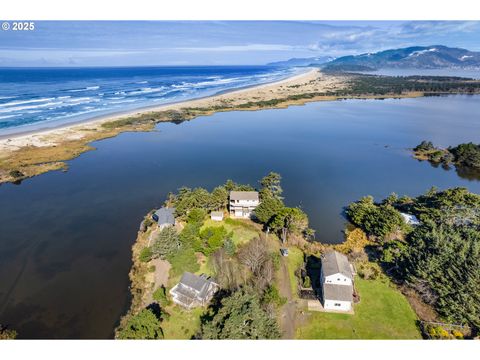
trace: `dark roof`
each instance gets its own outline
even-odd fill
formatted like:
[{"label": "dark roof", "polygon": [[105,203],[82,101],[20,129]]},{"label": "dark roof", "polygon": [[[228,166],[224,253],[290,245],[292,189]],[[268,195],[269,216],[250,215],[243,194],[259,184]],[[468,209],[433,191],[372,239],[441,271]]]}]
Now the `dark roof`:
[{"label": "dark roof", "polygon": [[[197,296],[203,298],[206,294],[210,284],[212,282],[203,276],[198,276],[189,272],[185,272],[180,280],[179,284],[181,288],[188,288],[188,292],[192,294],[192,296]],[[193,294],[192,291],[193,290],[198,294]]]},{"label": "dark roof", "polygon": [[329,300],[348,301],[353,302],[353,287],[350,285],[341,285],[329,284],[325,283],[323,286],[323,296],[325,300]]},{"label": "dark roof", "polygon": [[174,216],[175,208],[171,208],[163,207],[159,209],[154,213],[154,219],[160,224],[169,224],[174,225],[175,223],[175,218]]},{"label": "dark roof", "polygon": [[322,269],[324,276],[328,276],[339,273],[353,280],[353,276],[348,258],[344,255],[336,251],[329,251],[322,256]]},{"label": "dark roof", "polygon": [[230,194],[230,199],[233,200],[259,200],[259,196],[258,192],[254,191],[231,191]]}]

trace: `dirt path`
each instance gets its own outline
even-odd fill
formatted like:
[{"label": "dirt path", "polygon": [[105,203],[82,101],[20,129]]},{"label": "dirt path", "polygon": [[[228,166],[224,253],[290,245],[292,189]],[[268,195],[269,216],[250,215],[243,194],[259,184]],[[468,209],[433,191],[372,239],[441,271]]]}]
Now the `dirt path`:
[{"label": "dirt path", "polygon": [[287,299],[287,303],[282,307],[281,312],[281,318],[280,323],[282,330],[284,339],[293,339],[295,335],[296,314],[296,310],[297,306],[295,299],[293,298],[288,269],[287,259],[282,257],[279,282],[279,291],[281,295]]}]

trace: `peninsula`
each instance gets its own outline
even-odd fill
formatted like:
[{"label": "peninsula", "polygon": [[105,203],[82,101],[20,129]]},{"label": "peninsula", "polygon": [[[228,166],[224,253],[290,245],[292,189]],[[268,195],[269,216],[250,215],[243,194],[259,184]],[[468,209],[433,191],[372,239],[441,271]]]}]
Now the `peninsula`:
[{"label": "peninsula", "polygon": [[15,182],[50,171],[68,168],[65,161],[70,160],[87,151],[93,150],[92,142],[115,136],[122,132],[135,131],[152,131],[159,122],[181,122],[223,111],[257,110],[272,108],[283,108],[293,105],[299,105],[315,101],[329,101],[343,99],[365,99],[415,97],[441,94],[464,93],[480,93],[480,81],[476,80],[452,77],[423,77],[419,76],[401,77],[376,76],[345,73],[328,73],[312,68],[308,72],[280,81],[194,100],[152,108],[127,114],[107,117],[59,128],[43,130],[34,133],[13,135],[0,139],[0,183]]}]

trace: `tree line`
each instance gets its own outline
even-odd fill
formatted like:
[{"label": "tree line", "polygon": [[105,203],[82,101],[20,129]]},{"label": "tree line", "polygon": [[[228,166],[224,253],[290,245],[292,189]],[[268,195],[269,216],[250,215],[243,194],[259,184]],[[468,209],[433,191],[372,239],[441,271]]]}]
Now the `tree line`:
[{"label": "tree line", "polygon": [[[441,191],[433,188],[425,194],[415,198],[391,196],[379,203],[375,203],[370,196],[349,205],[347,209],[347,216],[352,223],[361,228],[375,240],[379,254],[378,261],[390,270],[390,274],[398,280],[411,287],[446,320],[454,323],[467,324],[477,331],[480,327],[480,195],[471,193],[466,188],[454,188]],[[420,225],[412,226],[406,224],[401,220],[400,211],[415,215],[420,221]]]}]

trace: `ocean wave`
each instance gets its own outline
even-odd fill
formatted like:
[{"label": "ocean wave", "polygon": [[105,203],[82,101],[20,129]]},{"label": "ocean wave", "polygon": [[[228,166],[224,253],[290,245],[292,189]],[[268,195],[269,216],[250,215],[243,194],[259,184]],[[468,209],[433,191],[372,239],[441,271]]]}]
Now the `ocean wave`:
[{"label": "ocean wave", "polygon": [[14,101],[2,104],[0,104],[0,108],[5,106],[9,107],[10,106],[22,105],[25,104],[42,102],[54,100],[56,98],[39,98],[41,99],[36,99],[22,100]]},{"label": "ocean wave", "polygon": [[5,116],[0,116],[0,120],[11,118],[17,116],[15,115],[3,115]]},{"label": "ocean wave", "polygon": [[99,99],[95,99],[90,97],[81,97],[77,98],[70,98],[72,99],[68,100],[68,103],[73,103],[76,105],[82,103],[86,103],[94,101],[100,101]]},{"label": "ocean wave", "polygon": [[43,108],[47,108],[56,105],[62,104],[62,102],[49,102],[49,103],[37,105],[29,105],[25,106],[9,107],[4,109],[0,109],[0,113],[10,113],[15,112],[32,109]]}]

